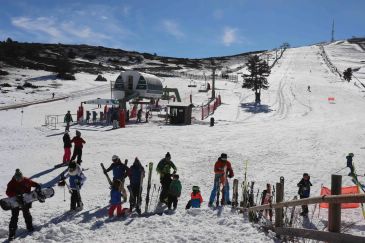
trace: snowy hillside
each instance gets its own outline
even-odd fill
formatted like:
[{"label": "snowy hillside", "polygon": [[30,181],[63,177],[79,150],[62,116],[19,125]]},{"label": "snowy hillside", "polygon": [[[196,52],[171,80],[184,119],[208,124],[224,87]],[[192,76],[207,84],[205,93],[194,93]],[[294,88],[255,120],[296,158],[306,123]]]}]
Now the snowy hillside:
[{"label": "snowy hillside", "polygon": [[[125,129],[112,130],[108,127],[88,125],[76,125],[71,127],[71,137],[78,129],[86,141],[83,152],[83,165],[87,179],[81,193],[84,204],[84,210],[75,214],[68,213],[70,197],[67,191],[64,198],[64,189],[57,186],[57,177],[65,168],[53,169],[54,165],[61,162],[63,153],[62,137],[64,128],[60,123],[55,130],[43,126],[45,114],[64,114],[68,110],[76,111],[80,102],[98,97],[110,98],[110,90],[102,88],[95,93],[81,93],[64,100],[25,107],[22,114],[20,109],[0,111],[0,153],[2,160],[0,164],[0,190],[4,198],[7,183],[13,175],[16,168],[20,168],[24,175],[48,186],[55,186],[55,195],[43,204],[35,202],[31,211],[37,230],[31,234],[26,233],[23,217],[19,217],[18,238],[20,242],[275,242],[274,234],[266,234],[240,214],[232,213],[228,206],[221,212],[208,208],[207,204],[214,180],[213,165],[222,152],[227,153],[237,179],[242,182],[244,175],[244,161],[248,160],[248,179],[255,182],[256,189],[264,190],[267,183],[277,183],[280,176],[285,176],[285,200],[292,199],[297,193],[297,184],[305,171],[310,174],[313,185],[311,193],[313,197],[319,195],[321,185],[330,186],[330,175],[346,166],[345,156],[350,152],[355,153],[354,162],[360,175],[365,172],[365,132],[364,93],[351,83],[341,81],[340,77],[329,69],[323,59],[318,45],[288,49],[272,70],[269,79],[270,88],[262,94],[262,104],[259,109],[253,107],[254,95],[252,91],[241,88],[241,83],[218,80],[216,86],[223,103],[214,114],[216,125],[209,127],[209,118],[200,122],[199,109],[194,112],[193,126],[177,126],[165,125],[154,112],[151,123],[129,124]],[[170,151],[183,187],[176,214],[170,215],[108,219],[107,210],[109,203],[109,187],[99,163],[110,164],[112,155],[116,154],[131,161],[137,156],[145,166],[151,161],[155,164]],[[202,82],[198,80],[198,88],[188,88],[190,79],[176,78],[164,78],[164,85],[178,88],[183,100],[188,100],[191,92],[195,106],[207,101],[210,94],[196,92]],[[359,56],[347,55],[345,43],[324,46],[334,64],[348,62],[361,66],[364,50],[356,49]],[[343,210],[342,217],[344,223],[355,223],[347,232],[353,234],[365,236],[365,224],[360,209]],[[185,211],[185,207],[193,185],[199,185],[205,202],[200,210]],[[322,230],[327,224],[327,210],[310,207],[310,226]],[[5,240],[8,235],[9,211],[2,211],[0,218],[0,240]],[[78,74],[80,79],[85,79],[85,89],[106,83],[97,84],[85,75]],[[353,186],[346,169],[338,172],[343,175],[343,185]],[[64,85],[65,89],[60,88],[60,95],[77,90],[81,87]],[[309,223],[299,220],[295,222],[295,227],[307,227]],[[154,170],[152,184],[160,185],[158,175]],[[10,99],[0,96],[3,104],[11,103],[17,94]],[[155,207],[157,190],[152,197],[151,209]],[[107,73],[108,79],[116,78],[117,73]],[[335,103],[328,103],[328,97],[335,97]],[[34,76],[49,75],[44,72],[37,72]],[[91,111],[97,108],[91,105],[84,108]],[[359,80],[365,83],[365,76],[358,75]],[[143,199],[146,191],[146,181],[144,181]],[[232,67],[242,64],[237,60]],[[23,70],[24,75],[29,75],[30,71]],[[309,84],[312,92],[306,91]],[[19,94],[19,99],[23,99],[23,94]]]}]

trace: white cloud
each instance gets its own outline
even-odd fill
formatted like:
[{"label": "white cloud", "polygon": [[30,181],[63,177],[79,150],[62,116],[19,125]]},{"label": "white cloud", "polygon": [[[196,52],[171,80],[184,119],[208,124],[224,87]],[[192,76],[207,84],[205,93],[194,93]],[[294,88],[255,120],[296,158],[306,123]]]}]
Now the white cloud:
[{"label": "white cloud", "polygon": [[78,26],[71,22],[62,22],[58,23],[55,19],[46,17],[31,18],[25,17],[19,17],[15,18],[12,18],[12,24],[17,27],[26,31],[34,34],[38,36],[43,36],[42,40],[48,37],[43,35],[45,34],[49,36],[51,41],[60,42],[66,42],[71,41],[77,39],[82,39],[83,41],[87,41],[91,39],[96,41],[106,39],[110,39],[110,37],[104,34],[93,31],[90,27],[86,26]]},{"label": "white cloud", "polygon": [[11,23],[15,26],[30,32],[41,32],[45,33],[54,38],[61,38],[63,34],[62,33],[55,25],[54,21],[52,18],[40,17],[33,19],[25,17],[19,17],[17,18],[12,18]]},{"label": "white cloud", "polygon": [[222,39],[223,44],[227,46],[229,46],[234,43],[239,43],[241,42],[237,34],[238,29],[229,27],[225,27]]},{"label": "white cloud", "polygon": [[165,31],[173,36],[178,39],[182,38],[186,35],[180,30],[179,24],[172,20],[164,20],[162,23]]}]

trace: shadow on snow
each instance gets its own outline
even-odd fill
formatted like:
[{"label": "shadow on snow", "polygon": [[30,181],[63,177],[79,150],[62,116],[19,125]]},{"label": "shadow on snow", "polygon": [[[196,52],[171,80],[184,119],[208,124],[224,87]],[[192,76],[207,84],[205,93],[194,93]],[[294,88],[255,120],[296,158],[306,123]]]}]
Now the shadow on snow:
[{"label": "shadow on snow", "polygon": [[252,113],[268,113],[272,111],[274,111],[267,105],[263,105],[257,104],[254,102],[250,102],[252,103],[241,103],[241,107],[245,110],[244,111]]}]

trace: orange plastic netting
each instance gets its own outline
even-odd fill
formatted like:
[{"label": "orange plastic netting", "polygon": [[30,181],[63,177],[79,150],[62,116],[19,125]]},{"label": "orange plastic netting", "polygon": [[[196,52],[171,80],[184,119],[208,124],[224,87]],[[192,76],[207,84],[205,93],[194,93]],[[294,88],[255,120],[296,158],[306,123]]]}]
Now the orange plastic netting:
[{"label": "orange plastic netting", "polygon": [[[350,186],[348,187],[342,187],[341,190],[341,194],[359,194],[359,190],[358,186]],[[342,203],[341,206],[342,209],[354,208],[358,208],[359,207],[359,203]],[[331,191],[330,189],[326,187],[322,187],[320,196],[327,195],[331,195]],[[329,208],[329,204],[327,203],[320,203],[320,207],[323,208]]]}]

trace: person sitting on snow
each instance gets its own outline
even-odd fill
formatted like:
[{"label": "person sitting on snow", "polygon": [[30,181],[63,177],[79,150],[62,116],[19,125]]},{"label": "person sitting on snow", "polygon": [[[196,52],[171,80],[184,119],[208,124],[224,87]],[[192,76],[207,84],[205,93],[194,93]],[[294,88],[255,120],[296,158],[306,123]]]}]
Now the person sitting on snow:
[{"label": "person sitting on snow", "polygon": [[198,186],[193,186],[191,195],[191,199],[188,202],[186,206],[186,209],[195,208],[200,208],[203,201],[203,199],[200,193],[200,190]]}]

